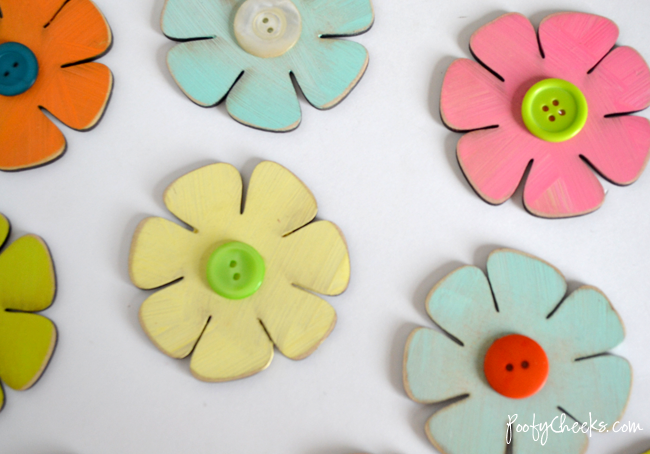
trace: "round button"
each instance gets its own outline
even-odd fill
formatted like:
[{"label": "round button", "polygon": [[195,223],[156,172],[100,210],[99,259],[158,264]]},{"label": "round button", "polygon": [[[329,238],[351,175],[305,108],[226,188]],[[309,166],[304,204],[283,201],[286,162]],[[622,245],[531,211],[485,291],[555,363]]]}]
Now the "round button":
[{"label": "round button", "polygon": [[13,42],[7,42],[0,45],[0,95],[9,96],[15,96],[23,93],[33,86],[36,80],[38,73],[38,62],[33,52],[27,47],[19,43]]},{"label": "round button", "polygon": [[539,82],[529,89],[524,98],[522,106],[522,114],[525,125],[532,134],[543,140],[551,142],[561,142],[571,139],[580,132],[586,123],[588,115],[588,105],[585,97],[579,88],[567,81],[560,79],[546,79]]},{"label": "round button", "polygon": [[500,338],[493,343],[488,350],[484,362],[484,371],[488,382],[495,391],[504,396],[515,399],[520,399],[532,396],[542,389],[548,377],[549,365],[547,357],[541,346],[533,340],[525,336],[514,334]]},{"label": "round button", "polygon": [[268,58],[280,56],[292,48],[300,37],[302,25],[300,13],[294,4],[289,0],[247,0],[239,8],[234,20],[234,32],[239,45],[250,54],[263,58]]},{"label": "round button", "polygon": [[264,279],[265,267],[263,259],[255,249],[247,244],[239,242],[229,242],[218,247],[210,256],[207,266],[207,279],[210,286],[216,293],[226,298],[237,300],[251,296],[259,289]]}]

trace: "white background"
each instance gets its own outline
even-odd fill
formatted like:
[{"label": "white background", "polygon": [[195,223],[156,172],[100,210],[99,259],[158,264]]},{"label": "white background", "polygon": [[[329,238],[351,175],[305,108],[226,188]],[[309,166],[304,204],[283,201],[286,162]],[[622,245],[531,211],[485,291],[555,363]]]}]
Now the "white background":
[{"label": "white background", "polygon": [[[247,128],[230,119],[223,106],[205,110],[191,103],[174,84],[165,65],[165,55],[174,44],[160,32],[159,19],[164,0],[96,0],[114,30],[115,47],[101,60],[115,72],[115,91],[105,117],[95,130],[83,134],[63,127],[69,147],[65,157],[51,165],[22,173],[0,174],[0,209],[13,223],[12,240],[27,232],[39,233],[49,243],[57,268],[59,288],[55,304],[44,313],[57,324],[61,338],[48,370],[34,388],[23,393],[6,389],[7,406],[0,414],[0,452],[4,454],[200,453],[341,454],[364,451],[382,454],[434,452],[424,433],[424,423],[437,407],[417,404],[407,398],[402,385],[402,353],[407,335],[416,326],[433,326],[423,310],[426,293],[439,279],[463,263],[484,267],[488,252],[502,246],[520,249],[550,261],[566,275],[572,290],[581,284],[594,284],[607,294],[625,322],[627,339],[615,352],[631,360],[634,371],[633,389],[623,421],[638,422],[645,431],[634,434],[610,434],[593,436],[587,453],[636,454],[650,448],[650,281],[649,277],[650,173],[628,188],[603,183],[608,192],[604,206],[593,214],[575,219],[550,221],[533,217],[523,210],[520,190],[512,200],[497,208],[480,201],[465,181],[456,162],[455,147],[459,136],[441,125],[438,103],[443,74],[454,58],[467,57],[471,32],[505,12],[520,11],[537,25],[546,14],[573,9],[613,18],[620,28],[619,44],[631,45],[650,60],[650,2],[598,0],[494,1],[375,0],[376,23],[368,33],[353,39],[368,47],[371,62],[362,82],[340,106],[322,113],[301,100],[304,121],[296,132],[275,135]],[[214,161],[230,162],[242,171],[247,182],[256,163],[269,159],[285,165],[306,183],[319,201],[319,217],[338,223],[348,239],[352,264],[352,281],[346,294],[329,300],[337,310],[339,322],[330,337],[310,358],[296,363],[277,353],[270,367],[252,378],[213,385],[195,380],[189,372],[189,360],[171,360],[156,349],[141,330],[136,314],[147,293],[131,285],[127,271],[128,250],[135,225],[147,215],[173,218],[161,202],[164,188],[182,174]],[[464,427],[470,437],[477,428]]]}]

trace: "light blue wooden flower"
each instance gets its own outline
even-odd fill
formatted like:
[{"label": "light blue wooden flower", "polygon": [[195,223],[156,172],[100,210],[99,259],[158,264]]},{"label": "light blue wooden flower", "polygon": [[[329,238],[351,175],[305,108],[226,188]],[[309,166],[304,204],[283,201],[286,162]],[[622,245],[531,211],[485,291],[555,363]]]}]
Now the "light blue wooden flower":
[{"label": "light blue wooden flower", "polygon": [[368,63],[368,53],[362,45],[348,40],[332,38],[359,34],[369,30],[375,17],[369,0],[167,0],[162,17],[162,30],[167,37],[183,42],[172,48],[168,55],[168,66],[178,85],[191,100],[202,106],[214,106],[225,99],[228,112],[235,120],[253,127],[271,131],[291,131],[300,124],[301,110],[291,78],[293,73],[306,99],[317,109],[328,109],[339,103],[356,85],[364,73]]},{"label": "light blue wooden flower", "polygon": [[[538,427],[537,435],[531,427],[535,414],[535,424],[554,423],[554,428],[560,430],[561,413],[567,414],[564,424],[572,427],[574,420],[590,425],[590,420],[609,427],[622,415],[631,389],[631,367],[625,359],[605,353],[623,341],[624,331],[621,321],[606,297],[595,287],[583,286],[565,298],[567,286],[563,275],[549,264],[521,252],[499,249],[489,256],[486,275],[478,268],[469,265],[453,272],[436,285],[428,297],[427,312],[441,329],[460,341],[461,345],[439,330],[420,328],[412,332],[406,345],[404,363],[404,384],[409,397],[420,403],[437,403],[461,396],[468,396],[435,413],[426,424],[427,435],[437,449],[445,454],[504,454],[506,447],[507,423],[517,415],[512,432],[513,454],[553,453],[572,454],[583,453],[587,448],[588,434],[567,431],[557,434],[550,428],[544,440],[543,427]],[[549,369],[547,381],[540,391],[528,398],[511,399],[494,391],[488,382],[483,369],[486,352],[495,340],[510,334],[519,334],[534,340],[544,349],[548,359]],[[516,432],[516,424],[528,425],[528,432]]]}]

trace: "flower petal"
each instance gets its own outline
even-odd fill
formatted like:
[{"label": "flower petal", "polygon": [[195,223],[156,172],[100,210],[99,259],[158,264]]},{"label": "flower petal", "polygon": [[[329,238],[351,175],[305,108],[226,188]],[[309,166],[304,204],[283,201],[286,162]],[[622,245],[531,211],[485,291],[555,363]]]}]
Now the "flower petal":
[{"label": "flower petal", "polygon": [[3,33],[7,27],[24,29],[24,33],[32,33],[36,30],[42,29],[55,15],[66,0],[3,0],[1,5]]},{"label": "flower petal", "polygon": [[542,323],[562,299],[566,293],[567,285],[563,275],[551,265],[537,258],[518,251],[507,249],[500,249],[491,253],[487,262],[487,273],[497,305],[499,312],[511,318],[515,312],[522,317],[520,321],[523,326],[527,326],[526,320],[536,324]]},{"label": "flower petal", "polygon": [[210,309],[211,295],[194,282],[185,280],[168,287],[155,293],[144,301],[140,309],[139,316],[142,328],[156,346],[164,353],[174,358],[183,358],[191,353],[202,333],[210,316]]},{"label": "flower petal", "polygon": [[583,286],[572,293],[559,307],[557,311],[553,313],[548,322],[549,331],[557,332],[564,349],[569,351],[574,360],[605,352],[615,347],[623,341],[625,333],[622,323],[618,315],[605,295],[599,290],[593,287]]},{"label": "flower petal", "polygon": [[595,94],[588,97],[593,102],[597,102],[604,115],[633,112],[642,110],[650,106],[650,69],[641,55],[635,50],[629,47],[620,47],[615,49],[602,60],[587,79],[587,91]]},{"label": "flower petal", "polygon": [[539,38],[541,47],[544,53],[547,65],[565,71],[570,71],[574,74],[585,74],[597,64],[614,46],[618,37],[618,27],[611,20],[595,15],[583,13],[557,13],[546,17],[539,26]]},{"label": "flower petal", "polygon": [[281,240],[282,262],[273,265],[283,270],[289,282],[294,285],[314,292],[326,295],[337,295],[343,292],[348,286],[350,275],[350,264],[347,246],[342,233],[336,225],[327,221],[319,221],[308,225],[289,235]]},{"label": "flower petal", "polygon": [[501,204],[512,196],[519,184],[529,163],[538,149],[542,148],[543,142],[535,139],[532,135],[520,134],[511,124],[497,128],[477,131],[466,134],[459,141],[457,154],[460,165],[470,184],[483,199],[492,204]]},{"label": "flower petal", "polygon": [[314,196],[304,183],[288,170],[277,163],[266,161],[261,163],[254,169],[250,182],[243,214],[246,222],[255,224],[258,231],[263,231],[278,237],[283,236],[296,230],[313,220],[317,212],[317,205]]},{"label": "flower petal", "polygon": [[0,214],[0,249],[4,245],[9,235],[11,227],[9,222],[8,220],[4,215]]},{"label": "flower petal", "polygon": [[637,116],[620,116],[622,117],[602,118],[594,119],[594,126],[584,131],[577,139],[576,147],[587,160],[607,179],[617,184],[624,185],[630,184],[637,180],[645,168],[648,160],[650,148],[650,120]]},{"label": "flower petal", "polygon": [[596,419],[610,426],[621,417],[625,408],[630,394],[632,378],[632,371],[629,363],[623,358],[611,355],[603,355],[575,362],[565,377],[567,384],[559,405],[563,408],[581,423]]},{"label": "flower petal", "polygon": [[[444,408],[435,413],[426,423],[426,434],[438,451],[445,454],[501,454],[505,452],[506,442],[505,438],[507,418],[506,414],[502,414],[481,396],[471,396]],[[472,431],[472,436],[468,435],[468,429]]]},{"label": "flower petal", "polygon": [[13,242],[0,256],[0,308],[29,312],[37,312],[45,309],[52,304],[55,294],[56,282],[53,264],[47,246],[42,239],[34,235],[26,235]]},{"label": "flower petal", "polygon": [[257,312],[261,321],[273,342],[284,355],[295,360],[299,360],[311,355],[328,336],[336,324],[336,313],[333,307],[324,300],[308,292],[289,285],[284,285],[281,289],[276,286],[277,290],[260,295]]},{"label": "flower petal", "polygon": [[43,90],[42,106],[69,127],[79,130],[89,129],[96,125],[103,115],[111,94],[113,83],[112,73],[105,65],[97,63],[87,63],[61,69],[54,73],[47,90]]},{"label": "flower petal", "polygon": [[107,50],[112,42],[112,35],[108,23],[96,5],[91,0],[69,0],[62,8],[45,30],[45,51],[48,59],[60,66],[96,58]]},{"label": "flower petal", "polygon": [[151,289],[159,287],[174,281],[184,276],[186,271],[186,257],[195,241],[195,234],[176,224],[161,218],[150,217],[140,222],[134,234],[131,246],[129,261],[129,271],[132,282],[141,289]]},{"label": "flower petal", "polygon": [[296,93],[289,74],[280,68],[267,65],[247,68],[244,74],[234,86],[228,95],[226,101],[226,106],[229,113],[234,119],[241,123],[255,128],[272,131],[283,132],[293,130],[299,126],[301,118],[301,112]]},{"label": "flower petal", "polygon": [[242,57],[231,44],[220,38],[194,41],[180,44],[171,49],[168,55],[167,60],[170,71],[176,82],[186,95],[194,102],[202,106],[214,106],[223,100],[243,70]]},{"label": "flower petal", "polygon": [[11,388],[17,390],[24,390],[30,388],[42,374],[50,359],[56,344],[57,335],[55,326],[49,319],[35,314],[17,313],[2,311],[0,315],[0,346],[0,377]]},{"label": "flower petal", "polygon": [[201,0],[167,0],[162,15],[161,26],[164,34],[171,39],[184,40],[199,38],[206,38],[218,36],[225,37],[228,33],[231,17],[234,17],[235,7],[235,2],[224,0],[205,1]]},{"label": "flower petal", "polygon": [[241,213],[242,181],[239,172],[233,166],[223,163],[219,163],[206,166],[188,173],[173,182],[166,190],[164,194],[164,200],[167,207],[174,215],[200,232],[205,228],[212,232],[226,224]]},{"label": "flower petal", "polygon": [[529,20],[523,15],[516,13],[510,13],[502,16],[482,27],[471,36],[470,47],[476,58],[503,78],[506,82],[517,85],[530,76],[530,72],[521,68],[535,69],[543,62],[539,49],[536,32]]},{"label": "flower petal", "polygon": [[449,128],[456,131],[465,131],[478,129],[499,124],[510,116],[510,102],[505,92],[505,85],[476,62],[466,59],[456,59],[447,71],[443,82],[440,105],[442,119]]},{"label": "flower petal", "polygon": [[320,109],[328,109],[333,107],[343,100],[357,84],[365,72],[368,64],[368,52],[363,46],[355,42],[337,39],[319,39],[315,46],[304,47],[306,51],[293,56],[292,63],[293,72],[307,100],[314,106]]},{"label": "flower petal", "polygon": [[[553,400],[539,398],[539,393],[531,398],[519,400],[505,398],[486,386],[468,398],[446,407],[434,414],[427,424],[427,435],[438,450],[447,454],[503,454],[506,450],[507,423],[511,423],[511,441],[514,453],[536,453],[561,452],[565,454],[583,454],[589,441],[581,431],[577,434],[572,432],[556,433],[549,430],[544,446],[542,445],[540,424],[549,423],[556,417],[554,428],[559,428],[560,411]],[[517,425],[529,425],[525,432],[517,432]],[[467,436],[467,427],[471,427],[475,436]],[[572,426],[573,421],[566,417],[567,425]],[[530,428],[533,422],[538,425],[537,430]]]},{"label": "flower petal", "polygon": [[538,216],[551,218],[576,216],[594,211],[602,205],[605,196],[603,188],[594,173],[578,155],[563,153],[563,147],[557,147],[557,152],[540,156],[536,158],[526,182],[524,192],[524,204],[529,211]]},{"label": "flower petal", "polygon": [[465,344],[479,344],[486,334],[486,330],[491,328],[492,323],[489,321],[497,314],[491,290],[485,275],[479,268],[471,266],[464,266],[449,274],[432,289],[429,295],[427,305],[427,311],[431,318],[445,331],[458,339]]},{"label": "flower petal", "polygon": [[466,394],[472,394],[480,384],[480,380],[477,376],[475,349],[462,347],[443,334],[430,329],[418,328],[411,333],[407,341],[404,354],[403,369],[403,378],[405,389],[410,398],[417,402],[428,404],[443,401]]},{"label": "flower petal", "polygon": [[9,99],[3,97],[0,101],[0,170],[20,170],[45,164],[59,157],[65,151],[66,141],[59,129],[34,105],[22,103],[15,98]]},{"label": "flower petal", "polygon": [[237,304],[220,305],[220,313],[214,314],[208,323],[192,356],[191,365],[191,370],[194,376],[202,381],[217,382],[228,381],[246,377],[255,374],[269,366],[273,356],[273,344],[250,306]]},{"label": "flower petal", "polygon": [[317,0],[315,1],[305,2],[304,8],[309,8],[309,18],[315,22],[310,28],[314,29],[319,35],[338,36],[348,36],[360,34],[368,30],[372,25],[374,21],[374,11],[370,0]]}]

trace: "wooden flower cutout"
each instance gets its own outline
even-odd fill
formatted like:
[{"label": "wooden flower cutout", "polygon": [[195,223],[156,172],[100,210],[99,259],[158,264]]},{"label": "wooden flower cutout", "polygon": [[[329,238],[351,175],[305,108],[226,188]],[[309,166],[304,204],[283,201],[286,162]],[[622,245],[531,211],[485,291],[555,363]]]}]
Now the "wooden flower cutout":
[{"label": "wooden flower cutout", "polygon": [[26,169],[49,163],[62,155],[67,147],[63,133],[43,114],[45,109],[66,125],[77,130],[87,130],[95,126],[102,116],[109,99],[113,84],[112,74],[106,66],[91,62],[107,51],[112,43],[111,31],[102,14],[90,0],[3,0],[0,4],[1,11],[0,26],[0,169],[5,171]]},{"label": "wooden flower cutout", "polygon": [[[47,309],[53,302],[56,286],[54,268],[47,246],[40,237],[33,235],[25,235],[6,248],[0,255],[0,380],[14,390],[25,390],[31,387],[40,377],[48,364],[56,344],[57,332],[54,324],[48,319],[35,313]],[[6,218],[0,214],[0,248],[4,245],[9,235],[10,225]],[[4,393],[0,386],[0,409],[4,403]]]},{"label": "wooden flower cutout", "polygon": [[272,360],[274,344],[286,357],[297,360],[309,356],[328,336],[337,321],[335,311],[327,302],[314,294],[337,295],[347,289],[350,273],[349,255],[343,235],[333,223],[325,221],[312,222],[317,212],[316,201],[307,187],[289,171],[274,162],[262,162],[253,172],[242,213],[242,181],[237,169],[227,164],[213,164],[189,173],[170,185],[164,195],[165,204],[174,215],[195,229],[191,231],[163,218],[147,218],[140,223],[133,238],[129,265],[132,283],[145,290],[172,284],[155,293],[144,302],[140,310],[141,325],[152,341],[161,351],[174,358],[184,358],[192,353],[191,372],[200,380],[218,382],[247,377],[265,369]]},{"label": "wooden flower cutout", "polygon": [[524,203],[527,210],[536,215],[551,218],[574,216],[593,212],[604,202],[604,191],[593,170],[615,184],[628,185],[638,178],[646,165],[650,148],[650,122],[644,118],[625,114],[645,109],[650,103],[650,70],[641,56],[631,47],[614,47],[618,36],[618,27],[607,18],[581,13],[559,13],[546,17],[540,25],[538,35],[530,22],[522,14],[505,15],[479,29],[470,39],[471,52],[481,64],[468,59],[457,59],[446,72],[441,95],[441,112],[444,123],[453,130],[467,132],[458,143],[457,154],[460,165],[470,184],[485,201],[499,205],[512,196],[523,177],[527,167],[531,165],[524,189]]},{"label": "wooden flower cutout", "polygon": [[192,101],[204,107],[213,106],[225,100],[228,113],[240,123],[260,129],[279,132],[294,130],[301,122],[301,111],[292,80],[293,76],[310,104],[319,109],[329,109],[343,100],[360,80],[368,65],[368,53],[364,47],[352,41],[337,38],[361,34],[370,28],[375,18],[370,0],[167,0],[162,17],[162,30],[167,37],[181,42],[168,53],[168,65],[172,75],[179,86]]},{"label": "wooden flower cutout", "polygon": [[[419,328],[411,332],[405,349],[403,374],[406,393],[418,403],[436,403],[458,398],[455,402],[436,412],[426,424],[426,433],[435,447],[444,454],[477,454],[506,452],[506,442],[513,443],[513,454],[539,452],[579,454],[586,451],[589,435],[581,430],[561,430],[564,425],[581,427],[586,421],[587,427],[596,420],[595,427],[611,427],[622,415],[630,393],[632,374],[630,365],[625,359],[606,353],[624,340],[624,330],[621,320],[604,294],[593,286],[583,286],[567,296],[567,284],[562,274],[548,263],[518,251],[503,249],[494,251],[487,260],[487,276],[478,267],[466,266],[453,272],[436,285],[427,298],[427,312],[440,329]],[[515,432],[516,425],[532,424],[533,414],[536,424],[551,424],[545,436],[539,429],[536,438],[532,432]],[[508,423],[516,420],[515,426],[508,433]]]}]

